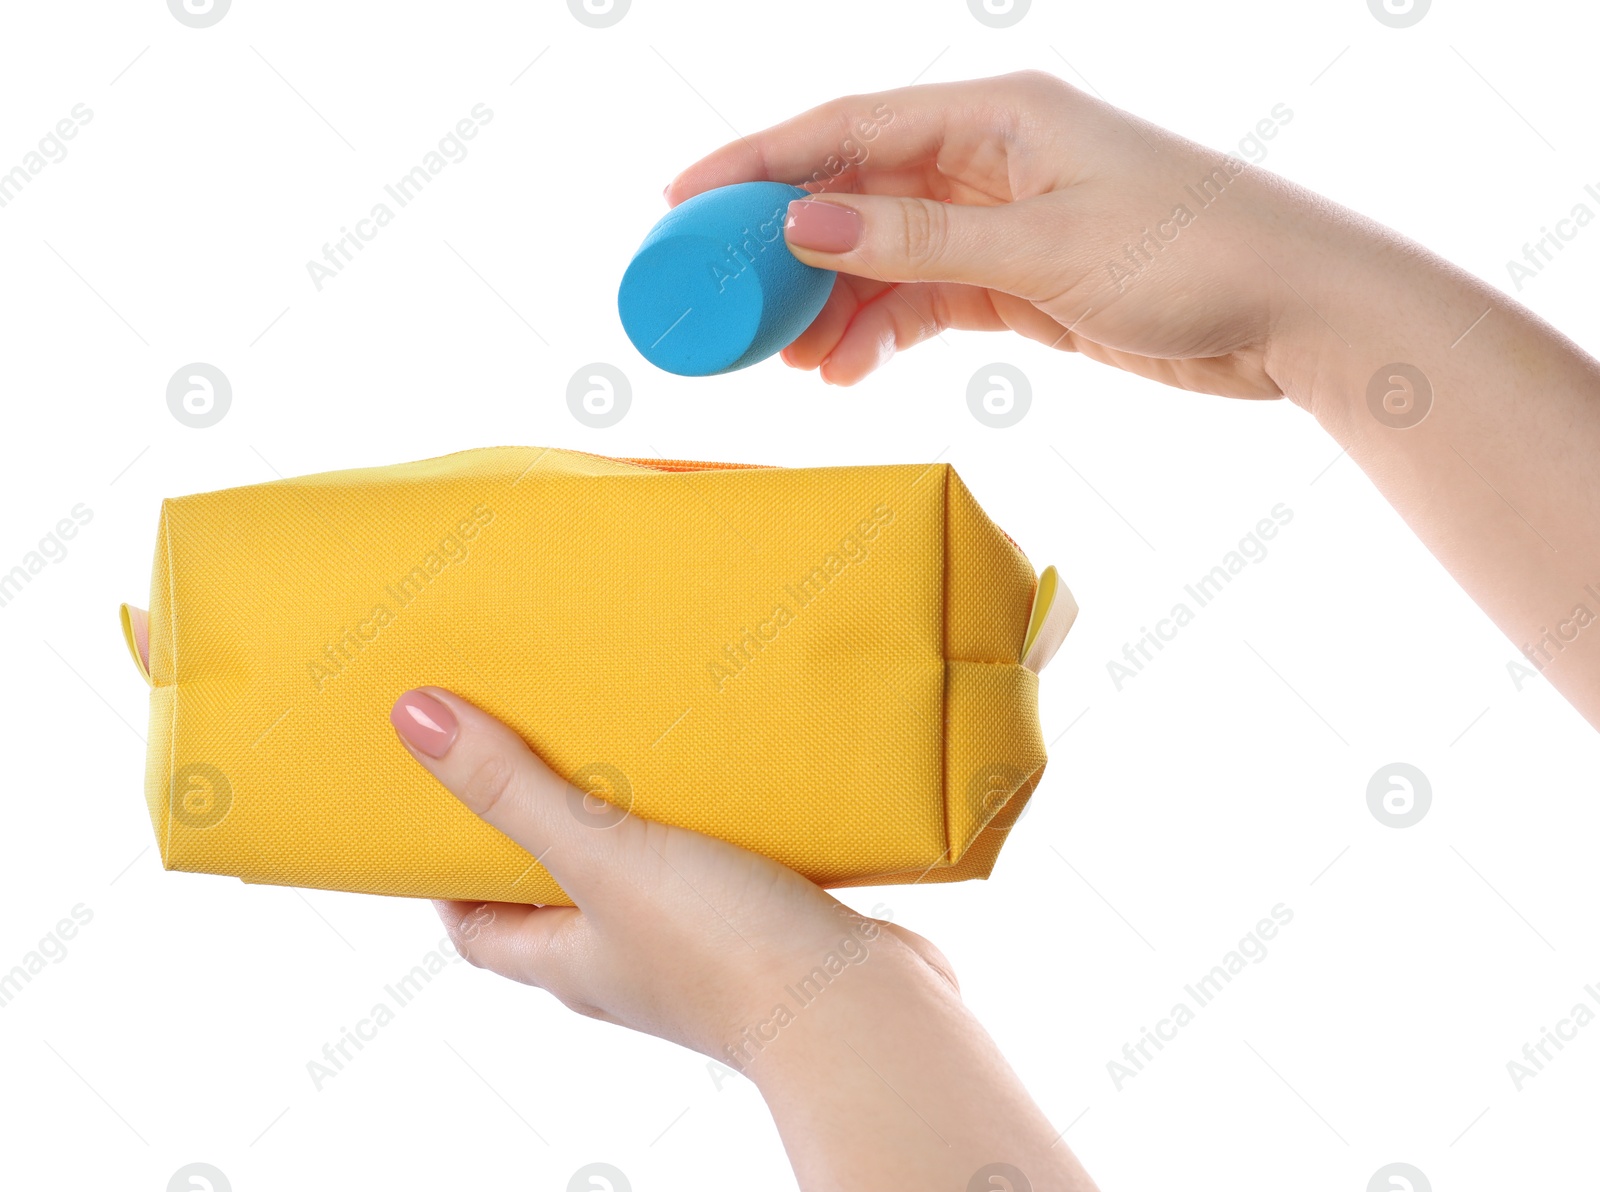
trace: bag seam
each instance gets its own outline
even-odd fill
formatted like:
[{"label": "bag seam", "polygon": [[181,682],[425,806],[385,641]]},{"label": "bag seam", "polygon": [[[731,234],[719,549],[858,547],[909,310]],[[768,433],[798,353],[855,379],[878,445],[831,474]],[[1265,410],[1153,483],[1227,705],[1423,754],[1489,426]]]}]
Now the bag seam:
[{"label": "bag seam", "polygon": [[[945,850],[941,859],[946,867],[955,863],[952,824],[949,767],[950,732],[949,716],[950,676],[949,604],[950,598],[950,483],[951,467],[947,462],[943,467],[944,488],[941,509],[942,524],[941,595],[940,653],[943,657],[941,668],[940,767],[940,785],[944,823]],[[936,860],[932,868],[942,867]]]},{"label": "bag seam", "polygon": [[168,646],[171,658],[172,676],[169,710],[168,748],[169,752],[166,776],[158,796],[165,811],[165,831],[162,850],[163,867],[169,869],[172,852],[172,828],[173,824],[172,797],[173,782],[176,771],[176,751],[178,739],[178,682],[175,577],[176,571],[172,556],[172,520],[175,515],[169,505],[162,520],[168,584],[167,602],[168,620]]}]

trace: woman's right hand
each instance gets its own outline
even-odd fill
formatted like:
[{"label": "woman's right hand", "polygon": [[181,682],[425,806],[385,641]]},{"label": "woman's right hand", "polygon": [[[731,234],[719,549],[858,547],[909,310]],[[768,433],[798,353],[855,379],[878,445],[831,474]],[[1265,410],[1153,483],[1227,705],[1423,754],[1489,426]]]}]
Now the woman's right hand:
[{"label": "woman's right hand", "polygon": [[783,357],[834,384],[853,385],[901,350],[950,328],[1013,331],[1180,388],[1244,398],[1276,398],[1286,392],[1268,357],[1277,340],[1313,317],[1274,273],[1274,265],[1293,260],[1295,272],[1337,265],[1337,252],[1316,263],[1331,227],[1355,230],[1360,221],[1330,221],[1314,195],[1127,114],[1041,71],[843,98],[720,149],[683,171],[666,190],[672,204],[714,187],[756,179],[812,183],[818,197],[791,204],[787,240],[798,258],[842,274],[825,309]]}]

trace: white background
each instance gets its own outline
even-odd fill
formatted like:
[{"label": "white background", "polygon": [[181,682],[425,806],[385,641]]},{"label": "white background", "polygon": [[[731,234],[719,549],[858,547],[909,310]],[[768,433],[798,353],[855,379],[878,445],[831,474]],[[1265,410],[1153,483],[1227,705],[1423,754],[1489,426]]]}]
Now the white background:
[{"label": "white background", "polygon": [[[1388,29],[1359,1],[1036,5],[1016,27],[988,29],[958,0],[740,5],[637,2],[613,28],[586,28],[560,4],[237,3],[209,30],[184,27],[158,1],[8,5],[0,48],[0,170],[11,168],[79,102],[94,118],[0,215],[5,404],[0,569],[10,569],[78,502],[94,519],[0,616],[9,819],[0,839],[0,970],[15,964],[79,902],[94,919],[0,1014],[0,1185],[161,1190],[183,1164],[205,1160],[248,1189],[562,1188],[584,1162],[614,1163],[637,1190],[794,1186],[773,1127],[747,1081],[715,1083],[702,1056],[571,1015],[542,993],[454,964],[319,1093],[305,1065],[442,938],[426,903],[261,887],[161,870],[141,793],[147,692],[118,638],[116,603],[144,600],[161,497],[503,443],[796,465],[948,460],[1037,565],[1058,564],[1084,612],[1042,683],[1048,774],[989,883],[846,892],[935,939],[954,961],[972,1005],[1103,1188],[1361,1189],[1384,1163],[1414,1163],[1437,1189],[1572,1188],[1592,1179],[1600,1023],[1517,1092],[1505,1065],[1600,981],[1595,931],[1596,736],[1541,678],[1515,684],[1505,665],[1517,655],[1315,424],[1296,408],[1186,395],[1012,339],[947,333],[847,391],[771,363],[698,381],[657,373],[632,350],[615,318],[615,285],[675,173],[707,150],[836,95],[1040,67],[1197,140],[1227,151],[1279,102],[1293,109],[1263,165],[1402,230],[1508,291],[1507,261],[1600,183],[1593,128],[1595,17],[1577,0],[1528,8],[1443,0],[1415,28]],[[1295,917],[1255,964],[1120,1093],[1105,1066],[1280,901]],[[1280,501],[1293,523],[1144,673],[1116,690],[1105,666]],[[494,121],[341,275],[316,291],[305,266],[479,102]],[[1517,297],[1595,352],[1600,227],[1590,227]],[[1033,379],[1033,409],[1009,431],[980,426],[965,406],[966,380],[989,361],[1012,362]],[[615,363],[632,382],[632,409],[611,429],[582,426],[566,408],[567,379],[591,361]],[[1367,779],[1397,759],[1428,774],[1434,805],[1421,824],[1395,831],[1367,810]],[[224,421],[196,431],[168,413],[167,379],[192,360],[217,365],[235,390]]]}]

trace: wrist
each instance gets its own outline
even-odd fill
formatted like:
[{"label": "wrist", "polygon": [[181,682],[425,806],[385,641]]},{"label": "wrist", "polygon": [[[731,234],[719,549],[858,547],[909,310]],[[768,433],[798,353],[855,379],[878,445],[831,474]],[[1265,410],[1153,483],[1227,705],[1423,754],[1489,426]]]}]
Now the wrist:
[{"label": "wrist", "polygon": [[750,1078],[765,1095],[779,1088],[807,1082],[847,1051],[840,1041],[878,1035],[888,1022],[913,1007],[930,1005],[929,999],[948,999],[959,1007],[959,999],[947,982],[882,925],[866,919],[873,936],[865,940],[853,933],[854,948],[844,941],[814,955],[791,957],[787,967],[776,966],[752,986],[740,1000],[746,1008],[741,1018],[724,1030],[724,1041],[712,1057]]},{"label": "wrist", "polygon": [[1440,380],[1460,367],[1466,356],[1464,340],[1493,299],[1494,291],[1420,246],[1353,213],[1337,209],[1309,215],[1310,234],[1282,254],[1294,267],[1274,282],[1295,292],[1268,344],[1265,366],[1286,397],[1316,418],[1343,446],[1365,433],[1414,425],[1427,415]]},{"label": "wrist", "polygon": [[858,968],[842,975],[792,1015],[745,1068],[771,1112],[802,1187],[964,1187],[1000,1165],[1023,1174],[1034,1188],[1094,1192],[1092,1183],[976,1019],[962,1003],[951,983],[905,944],[885,932],[885,946]]}]

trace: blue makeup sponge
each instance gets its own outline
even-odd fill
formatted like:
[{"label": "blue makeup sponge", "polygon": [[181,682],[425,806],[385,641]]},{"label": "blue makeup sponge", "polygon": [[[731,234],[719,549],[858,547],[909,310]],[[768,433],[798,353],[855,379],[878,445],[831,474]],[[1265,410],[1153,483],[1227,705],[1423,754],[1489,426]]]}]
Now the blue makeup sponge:
[{"label": "blue makeup sponge", "polygon": [[775,182],[751,182],[724,187],[699,194],[668,212],[650,231],[624,273],[618,292],[618,310],[626,333],[639,352],[659,368],[682,376],[709,376],[746,367],[779,352],[801,334],[823,308],[836,273],[804,264],[789,251],[783,235],[788,203],[807,194],[802,188]]}]

